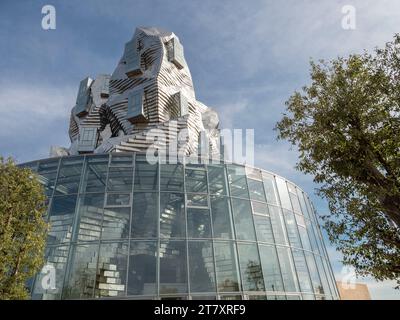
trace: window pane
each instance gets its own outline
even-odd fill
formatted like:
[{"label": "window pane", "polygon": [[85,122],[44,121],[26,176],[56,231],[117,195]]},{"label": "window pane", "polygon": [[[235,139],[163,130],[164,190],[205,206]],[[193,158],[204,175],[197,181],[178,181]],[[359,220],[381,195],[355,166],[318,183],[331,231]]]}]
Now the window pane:
[{"label": "window pane", "polygon": [[281,211],[278,207],[273,206],[269,206],[269,210],[271,221],[271,223],[274,235],[275,241],[278,244],[287,244],[287,241],[285,236],[284,225],[283,219]]},{"label": "window pane", "polygon": [[38,176],[40,183],[44,186],[46,195],[50,197],[53,193],[53,191],[57,174],[58,165],[59,163],[59,159],[55,160],[50,160],[40,161],[39,163],[38,172]]},{"label": "window pane", "polygon": [[298,226],[298,228],[302,244],[303,248],[306,250],[312,251],[312,250],[309,239],[307,233],[306,228],[301,226]]},{"label": "window pane", "polygon": [[227,183],[225,170],[224,165],[210,165],[209,164],[208,169],[209,189],[211,194],[224,195],[228,194],[227,193]]},{"label": "window pane", "polygon": [[211,241],[189,241],[189,256],[188,254],[189,260],[190,280],[191,292],[213,292],[216,290],[215,281],[214,263],[213,256],[213,251]]},{"label": "window pane", "polygon": [[293,208],[293,210],[297,213],[301,214],[301,210],[299,201],[297,195],[290,192],[289,194],[290,196],[291,201]]},{"label": "window pane", "polygon": [[249,198],[249,194],[246,181],[245,169],[241,166],[232,165],[228,165],[227,167],[228,173],[228,178],[230,189],[231,196],[243,197],[244,198]]},{"label": "window pane", "polygon": [[129,259],[128,282],[128,295],[149,295],[156,294],[157,290],[156,277],[156,268],[157,246],[157,241],[131,241],[130,248]]},{"label": "window pane", "polygon": [[130,202],[131,194],[117,194],[113,193],[111,194],[107,194],[107,198],[106,205],[109,206],[130,206]]},{"label": "window pane", "polygon": [[235,246],[233,242],[227,242],[215,241],[214,244],[215,255],[216,271],[217,283],[219,292],[234,292],[240,290],[239,283],[239,274],[237,264],[237,260]]},{"label": "window pane", "polygon": [[286,210],[284,210],[284,214],[286,222],[287,232],[290,244],[295,247],[299,248],[303,247],[301,245],[299,236],[297,226],[293,212]]},{"label": "window pane", "polygon": [[313,289],[315,294],[323,294],[324,292],[321,281],[319,275],[317,267],[315,263],[314,257],[312,253],[305,252],[305,255],[308,268],[311,279]]},{"label": "window pane", "polygon": [[276,177],[276,181],[277,187],[278,190],[281,203],[281,206],[286,209],[292,210],[291,201],[290,203],[289,194],[287,188],[286,182],[282,179],[278,177]]},{"label": "window pane", "polygon": [[206,194],[187,194],[187,206],[190,207],[199,207],[208,208],[208,198]]},{"label": "window pane", "polygon": [[250,198],[253,200],[256,200],[266,202],[266,200],[264,192],[263,184],[261,181],[250,179],[248,179],[248,186],[250,194]]},{"label": "window pane", "polygon": [[274,241],[270,219],[270,218],[265,216],[253,215],[256,229],[257,239],[258,241],[265,242],[274,243]]},{"label": "window pane", "polygon": [[73,245],[70,257],[70,268],[63,290],[63,299],[79,299],[92,298],[94,294],[94,290],[96,282],[97,261],[99,244],[84,245]]},{"label": "window pane", "polygon": [[113,166],[133,166],[133,156],[131,155],[126,155],[112,154],[111,157],[111,161],[110,165]]},{"label": "window pane", "polygon": [[84,185],[82,190],[85,192],[104,192],[106,183],[107,172],[108,168],[108,155],[106,156],[101,156],[87,157],[87,161],[85,173],[84,178]]},{"label": "window pane", "polygon": [[241,277],[244,291],[265,291],[264,283],[261,266],[258,253],[258,249],[256,244],[248,244],[238,243],[239,260],[241,273]]},{"label": "window pane", "polygon": [[190,192],[207,193],[207,181],[206,172],[205,170],[201,170],[191,169],[186,168],[185,173],[186,192]]},{"label": "window pane", "polygon": [[267,173],[263,172],[263,179],[264,187],[266,194],[266,198],[268,203],[278,205],[277,196],[277,191],[275,185],[274,176]]},{"label": "window pane", "polygon": [[63,196],[53,197],[52,202],[51,208],[49,216],[49,221],[51,228],[48,234],[47,240],[47,244],[56,244],[70,241],[72,233],[72,228],[75,215],[75,211],[77,196],[75,195],[71,195],[69,196]]},{"label": "window pane", "polygon": [[130,215],[130,207],[119,207],[117,208],[104,208],[104,216],[102,226],[102,239],[123,239],[129,237]]},{"label": "window pane", "polygon": [[160,246],[160,294],[179,293],[183,293],[187,292],[187,280],[186,249],[186,245],[184,241],[161,241]]},{"label": "window pane", "polygon": [[133,170],[132,168],[116,167],[112,167],[109,169],[107,189],[109,191],[126,191],[131,192],[132,188]]},{"label": "window pane", "polygon": [[309,274],[308,270],[303,251],[297,250],[292,250],[293,254],[294,261],[299,281],[300,285],[300,290],[303,292],[313,292],[311,285]]},{"label": "window pane", "polygon": [[183,192],[183,185],[184,187],[183,180],[183,165],[179,164],[160,164],[160,184],[161,191],[179,191]]},{"label": "window pane", "polygon": [[221,196],[211,196],[210,201],[211,199],[212,216],[213,224],[214,238],[222,238],[233,239],[233,228],[232,217],[229,202],[229,198]]},{"label": "window pane", "polygon": [[251,201],[253,212],[254,213],[258,214],[267,215],[269,214],[268,211],[267,205],[264,203],[259,202],[255,201]]},{"label": "window pane", "polygon": [[79,221],[78,228],[78,241],[85,241],[98,240],[100,237],[101,228],[103,212],[104,194],[90,194],[81,197],[78,215]]},{"label": "window pane", "polygon": [[125,296],[126,284],[127,262],[128,246],[128,242],[121,242],[119,243],[105,243],[101,244],[98,265],[96,284],[96,292],[95,297],[108,297]]},{"label": "window pane", "polygon": [[83,164],[83,158],[81,157],[75,158],[63,158],[61,161],[61,165],[57,180],[55,194],[66,194],[77,193],[78,191],[82,170]]},{"label": "window pane", "polygon": [[186,222],[184,208],[184,195],[176,193],[161,193],[160,198],[160,237],[165,238],[178,238],[186,236],[186,228],[185,224]]},{"label": "window pane", "polygon": [[137,156],[135,168],[134,185],[134,190],[150,190],[157,191],[158,185],[158,168],[157,164],[149,164],[144,157]]},{"label": "window pane", "polygon": [[278,256],[280,264],[283,281],[285,289],[285,291],[290,292],[299,291],[298,288],[296,274],[295,276],[292,260],[290,253],[290,249],[289,248],[277,247]]},{"label": "window pane", "polygon": [[250,201],[246,200],[236,199],[232,199],[233,212],[234,216],[234,220],[236,231],[236,238],[240,240],[255,240],[255,234],[250,203]]},{"label": "window pane", "polygon": [[211,225],[210,214],[208,209],[203,209],[187,208],[188,238],[211,238]]},{"label": "window pane", "polygon": [[320,256],[315,255],[314,257],[316,262],[317,268],[318,269],[322,284],[324,294],[330,295],[331,293],[331,291],[328,282],[327,276],[325,270],[323,266],[322,259]]},{"label": "window pane", "polygon": [[308,214],[306,206],[304,199],[303,194],[299,189],[297,189],[297,193],[301,208],[302,213],[305,217],[309,217]]},{"label": "window pane", "polygon": [[284,289],[280,269],[278,258],[275,247],[271,246],[260,245],[259,248],[260,256],[264,278],[266,289],[268,291],[284,291]]},{"label": "window pane", "polygon": [[135,192],[133,198],[133,208],[131,228],[131,238],[153,238],[157,237],[158,219],[158,204],[157,206],[158,198],[158,193],[147,193]]}]

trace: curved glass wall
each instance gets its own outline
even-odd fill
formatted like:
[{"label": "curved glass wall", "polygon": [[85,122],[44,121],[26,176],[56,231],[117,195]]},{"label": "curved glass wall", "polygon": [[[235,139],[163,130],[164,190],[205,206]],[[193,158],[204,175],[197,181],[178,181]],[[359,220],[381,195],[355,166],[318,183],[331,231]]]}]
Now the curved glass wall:
[{"label": "curved glass wall", "polygon": [[73,299],[106,298],[153,299],[337,299],[338,295],[329,261],[312,205],[305,193],[289,181],[265,171],[232,164],[149,164],[142,154],[126,154],[118,153],[45,159],[20,165],[37,171],[40,180],[45,187],[49,203],[47,217],[51,225],[46,248],[47,271],[37,275],[31,289],[33,299]]}]

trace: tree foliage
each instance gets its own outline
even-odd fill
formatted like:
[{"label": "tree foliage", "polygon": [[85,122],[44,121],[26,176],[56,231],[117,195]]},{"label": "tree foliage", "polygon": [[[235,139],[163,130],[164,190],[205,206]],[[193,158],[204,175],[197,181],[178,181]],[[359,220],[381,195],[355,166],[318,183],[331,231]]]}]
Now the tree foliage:
[{"label": "tree foliage", "polygon": [[400,35],[395,35],[394,40],[386,44],[384,48],[376,48],[373,53],[354,54],[344,58],[338,58],[328,62],[321,60],[317,62],[311,61],[311,84],[303,87],[302,92],[295,92],[286,103],[287,112],[276,126],[278,138],[288,140],[299,149],[299,160],[296,167],[301,171],[314,176],[314,181],[319,184],[318,194],[326,198],[331,212],[323,217],[330,240],[343,254],[343,263],[354,266],[359,275],[371,275],[378,280],[392,279],[400,283]]},{"label": "tree foliage", "polygon": [[28,279],[38,272],[43,264],[43,256],[48,225],[43,218],[45,211],[45,196],[43,188],[31,170],[17,167],[11,159],[4,160],[0,156],[0,300],[5,299],[25,299],[29,297],[28,291],[25,286]]}]

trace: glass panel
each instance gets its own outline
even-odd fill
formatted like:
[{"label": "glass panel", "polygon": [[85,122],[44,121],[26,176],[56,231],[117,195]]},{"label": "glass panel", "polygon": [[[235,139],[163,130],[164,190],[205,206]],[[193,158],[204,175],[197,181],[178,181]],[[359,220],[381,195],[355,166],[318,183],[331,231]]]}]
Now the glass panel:
[{"label": "glass panel", "polygon": [[276,182],[282,207],[286,209],[292,210],[291,202],[290,201],[289,194],[287,189],[286,182],[282,179],[278,177],[276,177]]},{"label": "glass panel", "polygon": [[266,295],[248,295],[248,300],[267,300],[267,299]]},{"label": "glass panel", "polygon": [[187,206],[190,207],[197,207],[208,208],[208,198],[206,194],[187,194]]},{"label": "glass panel", "polygon": [[211,196],[210,200],[211,200],[212,215],[213,225],[214,238],[222,238],[233,239],[233,228],[232,217],[229,202],[229,198],[221,196]]},{"label": "glass panel", "polygon": [[267,295],[267,300],[286,300],[286,296],[284,295]]},{"label": "glass panel", "polygon": [[292,250],[295,265],[300,285],[300,290],[303,292],[313,292],[311,285],[309,274],[309,273],[304,255],[303,251],[297,250]]},{"label": "glass panel", "polygon": [[242,299],[241,295],[222,295],[219,300],[242,300]]},{"label": "glass panel", "polygon": [[187,210],[188,238],[211,238],[211,223],[210,214],[208,209],[202,209],[188,208]]},{"label": "glass panel", "polygon": [[287,210],[283,210],[286,221],[287,233],[289,239],[290,245],[299,248],[302,248],[298,232],[297,225],[293,212]]},{"label": "glass panel", "polygon": [[311,279],[313,290],[314,288],[314,293],[319,294],[324,294],[324,292],[321,281],[319,275],[317,267],[315,263],[314,257],[312,253],[305,252],[305,255],[308,268]]},{"label": "glass panel", "polygon": [[280,269],[277,253],[275,247],[271,246],[260,245],[259,248],[260,256],[264,278],[266,289],[268,291],[284,291],[284,289]]},{"label": "glass panel", "polygon": [[265,291],[264,283],[260,261],[257,246],[256,244],[250,244],[238,243],[238,251],[241,274],[242,283],[243,287],[243,291]]},{"label": "glass panel", "polygon": [[209,189],[211,194],[224,195],[228,194],[227,193],[227,183],[225,170],[224,165],[210,165],[209,164],[208,169]]},{"label": "glass panel", "polygon": [[315,298],[313,294],[302,294],[303,300],[315,300]]},{"label": "glass panel", "polygon": [[247,200],[235,199],[233,197],[232,202],[233,210],[235,227],[236,231],[236,238],[240,240],[255,240],[255,234],[252,216],[250,204],[250,201]]},{"label": "glass panel", "polygon": [[183,174],[183,165],[179,164],[161,164],[160,171],[160,185],[161,191],[179,191],[183,192],[184,183]]},{"label": "glass panel", "polygon": [[161,193],[160,198],[160,237],[165,238],[173,238],[186,237],[186,228],[185,224],[186,222],[184,208],[184,195],[176,193]]},{"label": "glass panel", "polygon": [[277,251],[280,264],[283,281],[284,283],[285,291],[290,292],[300,291],[298,289],[297,280],[296,276],[294,272],[292,261],[289,248],[277,247]]},{"label": "glass panel", "polygon": [[186,178],[185,177],[186,181],[185,180],[186,186],[186,191],[189,192],[207,193],[207,181],[206,172],[205,170],[201,170],[191,169],[186,168],[185,172]]},{"label": "glass panel", "polygon": [[237,259],[235,246],[233,242],[227,242],[215,241],[214,243],[217,283],[219,292],[234,292],[240,290],[239,283],[239,274],[237,264]]},{"label": "glass panel", "polygon": [[277,191],[275,185],[274,176],[270,174],[263,172],[263,179],[264,187],[266,195],[267,202],[270,204],[273,204],[278,205],[277,196]]},{"label": "glass panel", "polygon": [[251,201],[253,212],[253,213],[257,214],[268,215],[268,208],[266,204],[259,202],[255,201]]},{"label": "glass panel", "polygon": [[216,300],[216,296],[200,295],[198,296],[192,296],[191,299],[194,300]]},{"label": "glass panel", "polygon": [[190,284],[190,288],[191,292],[213,292],[216,290],[215,281],[215,275],[212,244],[211,241],[189,241],[188,246],[189,250],[188,258],[189,256]]},{"label": "glass panel", "polygon": [[259,201],[266,202],[265,194],[264,192],[263,183],[260,181],[255,180],[251,179],[248,179],[248,186],[250,194],[250,198],[253,200],[257,200]]},{"label": "glass panel", "polygon": [[317,253],[319,252],[318,249],[317,243],[315,238],[314,231],[312,227],[311,222],[308,220],[306,220],[307,233],[308,233],[311,244],[312,250],[313,252]]},{"label": "glass panel", "polygon": [[131,168],[117,167],[112,167],[109,169],[107,189],[109,191],[127,191],[131,193],[132,189],[133,169]]},{"label": "glass panel", "polygon": [[112,154],[111,156],[111,160],[110,165],[113,166],[133,166],[133,155],[126,155]]},{"label": "glass panel", "polygon": [[231,196],[243,197],[244,198],[249,198],[249,194],[247,185],[245,172],[245,168],[241,166],[231,165],[227,165],[228,175],[228,179],[230,188]]},{"label": "glass panel", "polygon": [[58,165],[59,163],[59,159],[55,159],[57,160],[50,160],[40,161],[39,163],[38,172],[38,176],[40,183],[44,186],[46,195],[50,197],[53,193],[53,191],[57,174]]},{"label": "glass panel", "polygon": [[107,172],[108,166],[108,155],[106,156],[101,156],[87,157],[86,168],[84,178],[83,192],[104,192],[106,183]]},{"label": "glass panel", "polygon": [[273,206],[269,206],[269,210],[271,221],[271,223],[274,235],[275,241],[278,244],[287,244],[287,241],[285,235],[284,224],[282,215],[281,210],[277,207]]},{"label": "glass panel", "polygon": [[286,298],[288,300],[301,300],[299,295],[287,295]]},{"label": "glass panel", "polygon": [[101,244],[97,272],[95,297],[116,297],[125,296],[127,267],[128,243],[126,242],[121,242],[117,243],[105,243]]},{"label": "glass panel", "polygon": [[312,250],[309,239],[307,233],[306,228],[302,227],[303,226],[298,226],[298,228],[302,244],[303,248],[306,250],[312,251]]},{"label": "glass panel", "polygon": [[56,195],[63,194],[68,194],[77,193],[78,191],[82,170],[83,164],[83,157],[79,157],[75,158],[62,158],[60,170],[58,175],[56,187],[55,192]]},{"label": "glass panel", "polygon": [[143,193],[135,192],[133,198],[133,208],[131,228],[131,238],[157,238],[158,220],[158,204],[158,193]]},{"label": "glass panel", "polygon": [[274,241],[270,219],[270,218],[265,216],[253,215],[256,229],[257,239],[258,241],[262,242],[275,243]]},{"label": "glass panel", "polygon": [[160,294],[183,293],[187,292],[187,272],[186,249],[186,245],[184,241],[161,241],[159,250],[160,260]]},{"label": "glass panel", "polygon": [[150,164],[146,161],[145,157],[136,156],[136,161],[134,181],[134,190],[150,190],[157,191],[158,185],[158,168],[157,164]]},{"label": "glass panel", "polygon": [[49,300],[57,300],[61,299],[61,295],[62,291],[65,272],[69,250],[69,246],[64,245],[55,247],[49,246],[45,247],[45,265],[54,267],[55,275],[55,284],[54,288],[46,289],[42,287],[42,280],[46,281],[43,276],[49,276],[49,273],[40,273],[37,275],[35,285],[32,296],[32,299]]},{"label": "glass panel", "polygon": [[49,216],[49,221],[51,228],[48,234],[47,240],[47,244],[56,244],[64,242],[69,242],[71,239],[73,222],[74,220],[77,195],[71,195],[69,196],[61,196],[53,197],[52,202],[51,208]]},{"label": "glass panel", "polygon": [[118,207],[116,208],[104,208],[104,214],[102,226],[102,236],[101,234],[102,239],[123,239],[129,237],[130,215],[130,207]]},{"label": "glass panel", "polygon": [[128,277],[128,289],[127,291],[128,295],[149,295],[156,294],[157,290],[156,276],[157,242],[155,241],[131,241],[130,246]]},{"label": "glass panel", "polygon": [[107,194],[107,200],[106,205],[109,206],[130,206],[130,202],[131,194],[116,194],[114,193],[110,194],[111,193]]},{"label": "glass panel", "polygon": [[262,181],[262,178],[261,171],[258,169],[250,167],[245,167],[246,175],[248,178],[260,181]]},{"label": "glass panel", "polygon": [[299,189],[297,189],[297,193],[301,208],[302,213],[305,217],[309,217],[308,214],[306,206],[304,199],[303,194]]},{"label": "glass panel", "polygon": [[73,245],[69,263],[70,269],[67,276],[63,290],[63,299],[81,299],[92,298],[94,294],[94,290],[96,282],[96,276],[98,252],[99,245],[97,244],[83,245]]},{"label": "glass panel", "polygon": [[316,256],[316,254],[314,257],[316,262],[317,268],[318,269],[322,284],[324,293],[329,295],[331,292],[328,282],[327,276],[323,266],[322,259],[320,256]]},{"label": "glass panel", "polygon": [[89,194],[80,198],[80,202],[78,214],[78,241],[87,241],[98,240],[100,237],[101,228],[103,212],[104,194]]}]

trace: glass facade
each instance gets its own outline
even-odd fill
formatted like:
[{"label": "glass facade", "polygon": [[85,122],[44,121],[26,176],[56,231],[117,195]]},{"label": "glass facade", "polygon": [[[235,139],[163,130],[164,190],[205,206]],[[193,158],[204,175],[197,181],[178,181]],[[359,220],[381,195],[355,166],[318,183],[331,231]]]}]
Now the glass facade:
[{"label": "glass facade", "polygon": [[45,285],[46,274],[37,274],[31,288],[32,299],[81,299],[104,298],[147,299],[285,299],[337,299],[338,295],[332,272],[313,207],[306,194],[299,188],[282,178],[266,171],[230,164],[148,164],[143,154],[108,154],[53,158],[22,164],[36,172],[45,189],[49,204],[46,218],[51,225],[46,248],[46,263],[54,268],[55,280],[51,287]]}]

